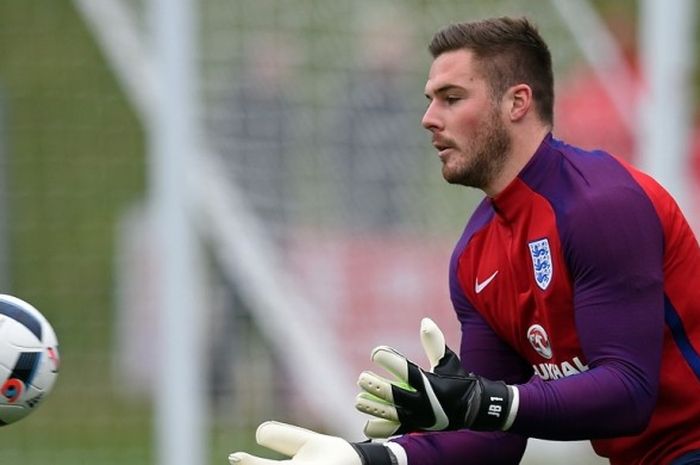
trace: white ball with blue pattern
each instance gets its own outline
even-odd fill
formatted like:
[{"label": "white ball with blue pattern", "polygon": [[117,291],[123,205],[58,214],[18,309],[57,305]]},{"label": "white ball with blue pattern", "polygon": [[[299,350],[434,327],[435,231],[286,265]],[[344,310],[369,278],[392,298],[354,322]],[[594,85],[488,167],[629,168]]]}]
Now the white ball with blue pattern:
[{"label": "white ball with blue pattern", "polygon": [[52,327],[45,317],[32,305],[18,298],[0,293],[0,426],[16,422],[34,411],[51,391],[58,375],[60,362],[57,337]]}]

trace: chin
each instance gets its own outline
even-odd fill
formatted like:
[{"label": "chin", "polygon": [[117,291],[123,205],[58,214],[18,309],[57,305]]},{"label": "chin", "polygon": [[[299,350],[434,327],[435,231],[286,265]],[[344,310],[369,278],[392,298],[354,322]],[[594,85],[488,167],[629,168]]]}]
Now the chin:
[{"label": "chin", "polygon": [[457,157],[449,157],[443,161],[442,168],[442,175],[445,181],[451,184],[466,185],[465,181],[469,180],[472,176],[470,166],[461,159]]},{"label": "chin", "polygon": [[464,185],[463,181],[464,177],[462,173],[456,172],[446,167],[443,167],[442,173],[444,180],[450,184],[455,184]]},{"label": "chin", "polygon": [[458,185],[480,189],[482,189],[488,184],[486,179],[480,176],[477,176],[475,172],[456,169],[450,169],[446,166],[444,166],[442,171],[443,177],[448,184]]}]

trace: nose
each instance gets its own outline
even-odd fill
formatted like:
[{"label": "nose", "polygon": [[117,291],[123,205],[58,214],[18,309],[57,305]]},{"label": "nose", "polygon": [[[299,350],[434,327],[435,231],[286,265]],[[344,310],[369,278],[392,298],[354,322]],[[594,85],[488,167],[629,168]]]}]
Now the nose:
[{"label": "nose", "polygon": [[428,106],[422,118],[421,123],[423,127],[431,132],[435,132],[441,130],[443,124],[441,120],[438,116],[436,109],[434,107],[435,101],[432,101]]}]

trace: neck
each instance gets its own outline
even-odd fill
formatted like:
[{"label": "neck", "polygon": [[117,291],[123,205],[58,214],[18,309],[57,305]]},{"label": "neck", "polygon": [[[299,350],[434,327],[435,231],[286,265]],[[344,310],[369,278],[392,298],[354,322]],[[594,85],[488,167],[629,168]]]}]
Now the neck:
[{"label": "neck", "polygon": [[518,175],[533,156],[545,137],[551,130],[550,125],[544,125],[534,128],[530,128],[525,131],[514,131],[511,135],[511,146],[505,163],[500,173],[489,186],[483,189],[487,196],[494,197],[504,190]]}]

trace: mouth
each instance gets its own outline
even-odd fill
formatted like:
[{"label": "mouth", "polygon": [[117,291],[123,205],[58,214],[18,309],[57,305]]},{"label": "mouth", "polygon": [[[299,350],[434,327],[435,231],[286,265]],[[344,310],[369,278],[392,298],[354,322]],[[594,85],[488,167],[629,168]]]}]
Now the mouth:
[{"label": "mouth", "polygon": [[450,145],[443,142],[434,141],[433,144],[434,148],[438,151],[438,156],[443,162],[445,158],[450,150],[453,150],[453,146]]},{"label": "mouth", "polygon": [[439,137],[433,137],[433,146],[438,152],[438,157],[443,160],[449,151],[454,149],[454,145],[452,145],[449,141]]}]

